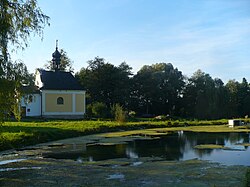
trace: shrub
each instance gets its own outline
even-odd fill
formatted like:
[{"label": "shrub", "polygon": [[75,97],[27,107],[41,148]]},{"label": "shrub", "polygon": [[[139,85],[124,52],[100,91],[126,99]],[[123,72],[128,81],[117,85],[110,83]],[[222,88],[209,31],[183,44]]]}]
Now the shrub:
[{"label": "shrub", "polygon": [[123,108],[123,107],[118,104],[114,104],[116,105],[113,105],[111,109],[111,113],[113,114],[115,121],[119,122],[120,123],[124,123],[126,120],[126,113]]},{"label": "shrub", "polygon": [[134,118],[136,116],[136,112],[134,111],[130,111],[128,115],[130,115],[128,116]]},{"label": "shrub", "polygon": [[106,118],[108,113],[108,109],[106,105],[104,103],[100,102],[95,102],[94,104],[93,102],[91,109],[92,107],[92,113],[94,117],[101,118]]},{"label": "shrub", "polygon": [[86,118],[90,118],[93,117],[92,108],[92,104],[88,104],[86,108],[86,112],[85,116]]}]

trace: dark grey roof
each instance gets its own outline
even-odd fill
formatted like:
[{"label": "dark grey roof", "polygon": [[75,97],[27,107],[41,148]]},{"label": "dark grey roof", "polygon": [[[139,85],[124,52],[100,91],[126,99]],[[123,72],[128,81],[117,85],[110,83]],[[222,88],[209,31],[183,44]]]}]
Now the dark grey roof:
[{"label": "dark grey roof", "polygon": [[43,82],[43,87],[39,88],[42,90],[84,90],[82,86],[81,86],[73,75],[69,72],[57,71],[53,71],[39,70],[41,78],[42,84]]},{"label": "dark grey roof", "polygon": [[37,86],[33,85],[26,85],[28,86],[24,85],[26,86],[23,85],[21,88],[22,92],[24,93],[33,94],[40,93],[39,88]]}]

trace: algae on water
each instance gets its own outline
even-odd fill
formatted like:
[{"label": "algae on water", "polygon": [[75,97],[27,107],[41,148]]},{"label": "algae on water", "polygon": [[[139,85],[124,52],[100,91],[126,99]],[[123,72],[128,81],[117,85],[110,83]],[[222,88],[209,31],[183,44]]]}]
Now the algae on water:
[{"label": "algae on water", "polygon": [[226,148],[222,145],[212,144],[202,144],[194,146],[195,149],[222,149]]}]

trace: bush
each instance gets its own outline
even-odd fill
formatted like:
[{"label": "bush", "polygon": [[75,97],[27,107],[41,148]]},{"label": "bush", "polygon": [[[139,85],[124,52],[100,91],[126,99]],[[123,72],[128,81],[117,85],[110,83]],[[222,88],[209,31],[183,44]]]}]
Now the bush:
[{"label": "bush", "polygon": [[114,104],[116,105],[113,105],[111,109],[111,113],[113,114],[115,121],[119,122],[120,123],[124,123],[126,120],[126,113],[123,108],[123,107],[118,104]]},{"label": "bush", "polygon": [[92,113],[93,116],[99,118],[106,118],[108,114],[108,109],[106,105],[104,103],[100,102],[97,102],[93,103],[91,107]]},{"label": "bush", "polygon": [[130,111],[128,115],[130,115],[128,116],[134,118],[136,116],[136,112],[134,111]]}]

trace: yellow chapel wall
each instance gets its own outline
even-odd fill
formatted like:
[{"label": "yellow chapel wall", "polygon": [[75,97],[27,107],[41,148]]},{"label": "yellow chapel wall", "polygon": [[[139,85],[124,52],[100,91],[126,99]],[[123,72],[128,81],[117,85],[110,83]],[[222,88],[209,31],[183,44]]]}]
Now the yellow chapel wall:
[{"label": "yellow chapel wall", "polygon": [[75,111],[78,112],[85,112],[85,94],[76,94],[75,97]]},{"label": "yellow chapel wall", "polygon": [[[50,93],[46,93],[45,96],[45,112],[73,112],[72,109],[72,94],[64,94]],[[64,104],[57,104],[57,101],[58,97],[62,97],[64,101]]]}]

